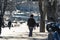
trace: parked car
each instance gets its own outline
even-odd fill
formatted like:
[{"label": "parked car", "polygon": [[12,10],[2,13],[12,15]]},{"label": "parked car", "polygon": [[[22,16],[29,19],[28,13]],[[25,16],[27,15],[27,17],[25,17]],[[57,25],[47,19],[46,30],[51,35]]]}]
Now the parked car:
[{"label": "parked car", "polygon": [[18,26],[20,26],[20,23],[16,21],[13,21],[12,24],[13,27]]},{"label": "parked car", "polygon": [[60,24],[56,22],[49,22],[46,24],[46,28],[49,33],[49,28],[51,28],[53,32],[58,31],[60,30]]}]

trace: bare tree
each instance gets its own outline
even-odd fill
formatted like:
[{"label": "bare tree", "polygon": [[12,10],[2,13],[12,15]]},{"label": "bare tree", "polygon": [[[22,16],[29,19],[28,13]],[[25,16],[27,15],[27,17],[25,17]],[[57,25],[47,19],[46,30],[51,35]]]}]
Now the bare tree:
[{"label": "bare tree", "polygon": [[41,15],[40,26],[40,32],[45,32],[45,15],[43,10],[42,9],[42,1],[44,0],[39,0],[39,10]]},{"label": "bare tree", "polygon": [[[50,17],[53,17],[55,21],[57,20],[57,16],[56,16],[57,14],[56,13],[57,0],[55,0],[52,2],[52,0],[50,2],[49,1],[46,2],[48,3],[47,9],[48,11],[47,11],[47,19],[48,19],[48,21],[50,21]],[[53,3],[53,4],[52,3]],[[52,5],[51,4],[52,4]]]},{"label": "bare tree", "polygon": [[1,0],[1,15],[3,18],[4,14],[7,4],[7,0]]},{"label": "bare tree", "polygon": [[9,19],[10,17],[11,19],[12,13],[12,11],[14,11],[16,6],[15,5],[15,1],[13,0],[12,1],[8,0],[7,4],[6,11],[10,11]]},{"label": "bare tree", "polygon": [[3,18],[4,14],[7,4],[7,0],[0,0],[0,35],[1,33],[1,28],[4,24],[4,22]]}]

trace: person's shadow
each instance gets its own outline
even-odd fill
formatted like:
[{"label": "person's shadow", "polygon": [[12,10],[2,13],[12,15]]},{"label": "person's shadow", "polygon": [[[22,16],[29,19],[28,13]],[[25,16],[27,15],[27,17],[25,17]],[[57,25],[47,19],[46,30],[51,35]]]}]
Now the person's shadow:
[{"label": "person's shadow", "polygon": [[48,39],[44,39],[36,38],[31,38],[28,40],[46,40]]},{"label": "person's shadow", "polygon": [[28,39],[31,40],[39,40],[41,39],[33,38]]},{"label": "person's shadow", "polygon": [[37,40],[39,39],[33,38],[33,40]]}]

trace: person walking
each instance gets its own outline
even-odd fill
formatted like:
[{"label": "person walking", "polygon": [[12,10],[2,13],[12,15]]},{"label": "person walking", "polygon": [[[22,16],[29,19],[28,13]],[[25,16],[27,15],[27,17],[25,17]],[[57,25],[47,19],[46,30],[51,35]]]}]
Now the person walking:
[{"label": "person walking", "polygon": [[36,23],[33,17],[33,14],[31,14],[29,19],[28,19],[27,23],[29,30],[29,37],[32,37],[33,28],[35,28]]},{"label": "person walking", "polygon": [[9,30],[11,27],[11,20],[9,20],[8,24]]}]

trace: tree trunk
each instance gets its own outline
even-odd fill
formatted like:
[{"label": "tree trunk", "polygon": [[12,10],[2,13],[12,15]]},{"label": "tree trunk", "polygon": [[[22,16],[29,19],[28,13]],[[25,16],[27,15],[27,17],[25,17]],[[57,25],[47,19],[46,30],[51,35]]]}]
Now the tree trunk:
[{"label": "tree trunk", "polygon": [[5,11],[7,4],[7,0],[1,0],[1,5],[0,3],[1,7],[1,12],[0,16],[2,17],[2,22],[3,24],[1,25],[4,25],[4,19],[3,18]]},{"label": "tree trunk", "polygon": [[40,32],[45,32],[45,15],[42,9],[42,0],[39,0],[39,10],[41,15],[40,26]]}]

